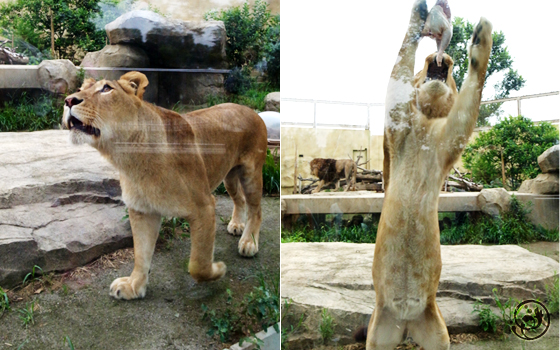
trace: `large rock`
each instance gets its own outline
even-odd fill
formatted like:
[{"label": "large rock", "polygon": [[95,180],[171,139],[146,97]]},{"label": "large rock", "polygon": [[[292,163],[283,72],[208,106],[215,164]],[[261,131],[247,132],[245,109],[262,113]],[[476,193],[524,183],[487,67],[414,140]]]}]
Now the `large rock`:
[{"label": "large rock", "polygon": [[[289,312],[283,313],[283,326],[296,325],[300,317],[304,315],[304,326],[290,336],[288,341],[301,348],[320,342],[319,326],[321,309],[327,309],[335,320],[335,336],[339,346],[352,342],[352,333],[360,326],[366,324],[375,306],[375,293],[371,273],[375,244],[335,243],[284,243],[281,252],[281,278],[282,282],[281,297],[290,303]],[[558,263],[553,259],[532,253],[522,247],[511,245],[497,246],[461,245],[459,246],[441,246],[442,266],[437,302],[450,333],[476,332],[480,330],[477,315],[472,313],[475,299],[479,298],[486,303],[492,303],[492,288],[497,288],[503,296],[524,299],[545,298],[545,285],[551,286],[558,271]],[[499,310],[491,308],[496,314],[500,314]]]},{"label": "large rock", "polygon": [[265,111],[271,111],[280,112],[280,92],[273,92],[268,94],[265,98]]},{"label": "large rock", "polygon": [[[0,210],[0,224],[2,228],[0,232],[0,286],[9,287],[21,282],[36,264],[45,272],[67,270],[87,263],[104,254],[132,245],[131,227],[128,220],[121,220],[125,214],[124,205],[117,200],[109,197],[102,197],[95,194],[81,194],[73,198],[65,197],[54,203],[42,203],[16,206],[10,209]],[[61,202],[66,202],[66,205],[57,205]]]},{"label": "large rock", "polygon": [[553,172],[558,173],[559,169],[559,156],[560,154],[559,149],[560,149],[559,145],[555,145],[544,152],[538,157],[538,162],[539,166],[543,173],[551,173]]},{"label": "large rock", "polygon": [[521,185],[518,192],[523,193],[546,194],[559,194],[559,177],[558,173],[546,173],[544,174],[539,174],[535,179],[525,180]]},{"label": "large rock", "polygon": [[125,14],[105,26],[111,44],[132,44],[141,48],[148,54],[152,66],[162,68],[213,68],[217,69],[226,67],[226,58],[225,51],[226,35],[224,23],[220,21],[194,22],[172,20],[150,11],[136,10]]},{"label": "large rock", "polygon": [[101,50],[87,53],[80,66],[85,67],[120,67],[143,68],[149,67],[149,57],[141,48],[130,45],[124,45],[118,44],[116,45],[107,45]]},{"label": "large rock", "polygon": [[63,94],[75,91],[78,87],[77,69],[72,62],[66,59],[61,59],[59,60],[48,60],[42,61],[38,67],[37,73],[39,82],[42,89],[50,91],[54,93]]},{"label": "large rock", "polygon": [[483,189],[480,193],[477,198],[477,202],[481,211],[487,214],[495,217],[500,215],[503,212],[509,210],[510,206],[511,196],[505,189],[501,188],[493,188],[491,189]]}]

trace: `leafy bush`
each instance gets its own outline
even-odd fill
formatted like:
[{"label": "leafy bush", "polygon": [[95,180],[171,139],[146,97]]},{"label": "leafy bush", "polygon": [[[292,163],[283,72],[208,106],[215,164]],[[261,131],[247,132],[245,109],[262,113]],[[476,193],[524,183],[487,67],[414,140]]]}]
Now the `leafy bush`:
[{"label": "leafy bush", "polygon": [[323,342],[327,342],[333,337],[334,333],[334,329],[335,325],[334,320],[330,314],[327,309],[322,309],[321,314],[321,322],[319,325],[319,331],[321,335]]},{"label": "leafy bush", "polygon": [[497,322],[500,318],[495,314],[494,314],[489,305],[483,304],[480,300],[476,300],[473,309],[472,313],[478,313],[479,317],[479,324],[485,332],[490,332],[495,333],[497,330]]},{"label": "leafy bush", "polygon": [[265,107],[265,97],[271,92],[277,91],[271,84],[252,82],[250,88],[241,94],[228,94],[214,95],[214,94],[206,96],[206,103],[208,107],[227,102],[241,104],[258,111],[264,111]]},{"label": "leafy bush", "polygon": [[4,107],[0,108],[0,132],[5,131],[33,131],[57,128],[60,123],[62,118],[63,102],[50,95],[42,95],[37,98],[33,98],[24,93],[20,98],[14,99],[5,103]]},{"label": "leafy bush", "polygon": [[377,229],[377,225],[372,225],[364,229],[361,227],[322,227],[314,230],[306,227],[295,229],[292,231],[282,230],[281,237],[282,243],[299,242],[336,242],[359,243],[375,243],[376,239]]},{"label": "leafy bush", "polygon": [[449,225],[441,230],[440,237],[441,244],[518,244],[539,241],[558,241],[558,230],[547,230],[541,227],[533,225],[526,216],[530,213],[531,208],[524,205],[513,195],[510,204],[510,210],[506,212],[500,217],[495,218],[485,215],[465,213],[455,213],[455,217]]},{"label": "leafy bush", "polygon": [[227,76],[224,82],[225,91],[231,94],[242,94],[248,90],[251,86],[251,82],[250,73],[247,68],[234,67]]},{"label": "leafy bush", "polygon": [[270,149],[267,149],[267,156],[262,170],[263,176],[263,191],[268,194],[273,194],[280,193],[280,169],[279,158],[277,152],[274,154],[271,153]]},{"label": "leafy bush", "polygon": [[265,48],[265,59],[267,63],[266,71],[268,80],[272,85],[278,88],[280,87],[280,19],[279,15],[274,17],[272,21],[273,25],[270,26],[267,32],[267,42]]},{"label": "leafy bush", "polygon": [[268,4],[263,0],[256,0],[252,8],[247,1],[241,7],[237,6],[227,9],[218,11],[214,10],[208,12],[204,14],[204,20],[216,20],[223,21],[225,26],[227,36],[226,53],[229,63],[234,67],[240,67],[246,65],[253,66],[263,58],[265,54],[265,47],[267,43],[267,37],[268,29],[273,23],[271,14],[267,8]]},{"label": "leafy bush", "polygon": [[545,150],[558,143],[559,131],[547,121],[535,124],[529,119],[522,116],[510,117],[502,120],[486,132],[481,132],[475,140],[466,147],[462,157],[464,166],[471,171],[474,181],[481,182],[487,186],[501,184],[502,172],[502,154],[505,168],[506,186],[510,189],[514,190],[520,187],[522,180],[533,178],[540,173],[537,159]]}]

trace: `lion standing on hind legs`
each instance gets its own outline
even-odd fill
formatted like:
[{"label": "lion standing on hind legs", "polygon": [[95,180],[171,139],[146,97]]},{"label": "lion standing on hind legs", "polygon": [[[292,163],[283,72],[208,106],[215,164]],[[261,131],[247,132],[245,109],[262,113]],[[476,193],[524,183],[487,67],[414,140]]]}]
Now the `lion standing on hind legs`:
[{"label": "lion standing on hind legs", "polygon": [[442,266],[438,222],[438,197],[444,178],[460,155],[470,136],[476,123],[487,66],[492,45],[492,24],[482,17],[475,29],[470,46],[468,75],[459,94],[452,76],[453,60],[445,54],[440,68],[436,62],[437,52],[427,57],[423,70],[413,77],[416,50],[428,12],[425,0],[417,0],[414,4],[408,29],[391,76],[387,91],[384,145],[384,167],[385,197],[379,225],[372,270],[376,299],[375,310],[368,327],[366,349],[371,350],[393,350],[407,334],[426,350],[449,349],[449,337],[445,322],[436,303],[436,295]]},{"label": "lion standing on hind legs", "polygon": [[[230,234],[241,235],[238,246],[240,255],[250,257],[257,253],[261,221],[262,169],[267,154],[267,129],[261,118],[248,107],[232,104],[224,104],[182,115],[143,101],[143,94],[149,82],[143,73],[129,72],[116,81],[87,79],[77,93],[66,98],[62,123],[70,130],[70,141],[75,144],[87,143],[98,150],[119,172],[123,200],[128,207],[134,246],[134,268],[130,276],[116,279],[110,286],[110,295],[118,299],[132,299],[145,297],[151,263],[160,227],[162,216],[182,217],[189,221],[191,230],[191,250],[189,269],[191,276],[199,282],[219,279],[226,273],[226,264],[213,261],[215,230],[215,199],[211,192],[223,181],[234,203],[232,218],[227,229]],[[241,220],[247,207],[247,223]]]}]

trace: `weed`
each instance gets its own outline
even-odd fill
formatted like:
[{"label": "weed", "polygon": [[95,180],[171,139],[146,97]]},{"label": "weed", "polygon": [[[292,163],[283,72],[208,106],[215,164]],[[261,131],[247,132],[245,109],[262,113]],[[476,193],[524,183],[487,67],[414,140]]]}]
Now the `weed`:
[{"label": "weed", "polygon": [[327,309],[322,309],[321,316],[321,322],[319,326],[319,331],[321,335],[323,342],[327,342],[328,341],[333,337],[334,333],[334,329],[335,325],[334,320],[330,314],[329,313]]},{"label": "weed", "polygon": [[71,340],[68,336],[65,336],[64,338],[64,342],[67,343],[68,343],[69,348],[72,350],[74,350],[74,346]]},{"label": "weed", "polygon": [[328,227],[324,226],[314,230],[309,229],[305,227],[291,231],[282,230],[281,237],[282,243],[297,242],[337,242],[360,243],[375,243],[377,232],[377,225],[373,224],[364,228],[362,227]]},{"label": "weed", "polygon": [[128,207],[125,207],[125,215],[122,217],[121,221],[124,221],[129,219],[129,214]]},{"label": "weed", "polygon": [[222,224],[227,225],[228,225],[232,218],[233,217],[224,217],[220,216],[220,220]]},{"label": "weed", "polygon": [[479,313],[479,324],[485,332],[491,331],[492,333],[496,333],[497,329],[497,322],[500,317],[493,313],[489,305],[483,304],[480,300],[476,300],[473,309],[472,313]]},{"label": "weed", "polygon": [[[289,325],[289,330],[287,325],[283,325],[281,331],[281,350],[288,350],[288,340],[289,336],[297,331],[303,324],[304,314],[301,315],[295,327],[294,327],[293,323]],[[289,300],[285,300],[284,305],[282,312],[282,324],[284,324],[285,319],[290,316],[294,315],[290,311],[292,301],[290,298]]]},{"label": "weed", "polygon": [[0,286],[0,318],[5,312],[10,310],[9,299],[7,294]]},{"label": "weed", "polygon": [[502,299],[498,292],[496,288],[492,289],[494,301],[499,309],[500,309],[502,317],[502,323],[504,327],[504,331],[508,332],[515,323],[515,310],[520,301],[516,299],[509,297],[505,303],[500,300]]},{"label": "weed", "polygon": [[263,177],[263,191],[268,194],[279,193],[280,191],[280,165],[278,159],[277,149],[274,154],[267,148],[267,154],[265,162],[262,169]]},{"label": "weed", "polygon": [[205,304],[202,304],[202,310],[204,311],[203,318],[204,320],[208,320],[211,322],[211,326],[207,332],[208,336],[212,336],[216,334],[219,336],[221,342],[224,343],[229,340],[236,329],[236,325],[239,320],[240,316],[235,311],[228,307],[220,314],[222,315],[217,315],[216,310],[212,310],[208,308]]},{"label": "weed", "polygon": [[34,302],[28,303],[27,302],[25,308],[20,309],[16,310],[20,313],[19,317],[22,321],[23,322],[23,326],[27,327],[29,324],[35,324],[34,317],[35,300]]},{"label": "weed", "polygon": [[29,273],[25,276],[22,284],[25,285],[29,278],[29,281],[37,280],[42,281],[36,277],[36,269],[41,271],[41,273],[43,272],[42,268],[37,265],[34,265],[32,269],[32,272]]},{"label": "weed", "polygon": [[546,306],[548,310],[551,315],[559,315],[559,277],[557,274],[554,278],[552,285],[545,285],[546,295],[547,295],[546,299]]},{"label": "weed", "polygon": [[18,346],[17,350],[19,350],[23,349],[24,345],[28,343],[29,341],[29,339],[25,339],[23,343]]},{"label": "weed", "polygon": [[44,94],[37,98],[30,97],[24,92],[19,98],[15,98],[10,101],[6,102],[0,110],[0,131],[33,131],[57,128],[62,117],[62,111],[63,101],[49,95]]}]

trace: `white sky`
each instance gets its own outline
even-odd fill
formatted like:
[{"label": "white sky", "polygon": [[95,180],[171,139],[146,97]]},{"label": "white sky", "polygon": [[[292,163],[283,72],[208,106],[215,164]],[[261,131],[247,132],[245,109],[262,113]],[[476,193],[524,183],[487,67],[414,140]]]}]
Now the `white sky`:
[{"label": "white sky", "polygon": [[[281,35],[282,39],[281,60],[281,87],[282,99],[290,98],[369,103],[384,103],[386,89],[390,73],[406,31],[413,0],[376,1],[368,0],[348,0],[340,2],[313,0],[281,0]],[[482,15],[492,22],[494,31],[503,31],[506,39],[506,45],[513,60],[513,69],[517,69],[526,81],[524,89],[510,93],[510,97],[549,92],[560,90],[560,45],[558,28],[560,8],[560,0],[547,0],[535,2],[533,7],[529,1],[459,0],[449,0],[452,16],[462,17],[472,23],[477,23]],[[521,101],[522,114],[534,120],[559,119],[560,97],[554,96]],[[360,112],[345,106],[317,105],[318,122],[330,122],[340,124],[352,124],[367,117],[366,107],[361,107]],[[313,117],[313,106],[305,103],[282,101],[282,122],[311,122]],[[425,37],[420,43],[416,58],[416,72],[421,69],[425,57],[436,50],[436,42]],[[370,111],[373,133],[382,133],[384,107],[372,107]],[[515,101],[503,104],[504,116],[517,114],[517,104]],[[492,78],[486,85],[483,100],[490,99],[494,94],[493,85],[498,81]],[[432,7],[436,0],[427,0],[428,8]]]}]

